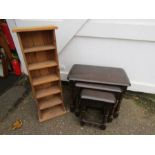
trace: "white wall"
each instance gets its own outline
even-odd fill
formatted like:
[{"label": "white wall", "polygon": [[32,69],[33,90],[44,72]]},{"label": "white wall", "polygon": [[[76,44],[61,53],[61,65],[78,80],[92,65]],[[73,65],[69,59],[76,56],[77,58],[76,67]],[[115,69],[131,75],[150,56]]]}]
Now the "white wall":
[{"label": "white wall", "polygon": [[155,43],[151,42],[143,42],[127,40],[107,39],[95,38],[75,37],[60,55],[60,64],[61,64],[65,66],[64,74],[65,73],[67,74],[73,64],[78,63],[95,65],[104,66],[110,66],[121,67],[125,69],[127,73],[132,84],[131,90],[149,92],[155,92],[155,73],[154,69],[155,63],[154,59],[155,55]]},{"label": "white wall", "polygon": [[[155,57],[155,20],[60,20],[61,24],[57,24],[56,21],[51,20],[49,21],[45,21],[41,20],[37,21],[27,20],[18,20],[14,21],[17,26],[27,26],[51,24],[59,25],[58,32],[61,32],[58,36],[58,46],[61,47],[60,44],[64,43],[63,38],[70,38],[63,44],[63,48],[59,49],[59,57],[61,69],[61,74],[63,79],[65,79],[72,65],[76,63],[85,64],[97,65],[102,66],[109,66],[120,67],[124,68],[128,75],[132,85],[129,89],[131,90],[144,92],[155,93],[155,73],[154,69],[155,63],[154,59]],[[17,41],[15,36],[14,38],[15,42]],[[18,46],[18,42],[14,44]],[[69,37],[63,37],[67,35]],[[21,61],[23,61],[22,58],[21,56]],[[72,31],[72,33],[68,32]],[[10,23],[10,21],[7,22]],[[76,27],[74,25],[75,23]],[[19,49],[19,47],[16,48]]]}]

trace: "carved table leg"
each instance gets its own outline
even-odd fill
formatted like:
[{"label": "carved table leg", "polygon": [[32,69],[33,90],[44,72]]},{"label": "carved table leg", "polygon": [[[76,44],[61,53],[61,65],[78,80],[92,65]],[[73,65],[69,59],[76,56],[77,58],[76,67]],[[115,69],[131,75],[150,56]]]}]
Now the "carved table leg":
[{"label": "carved table leg", "polygon": [[109,115],[108,116],[108,120],[106,121],[111,122],[112,122],[113,118],[114,111],[117,103],[116,104],[110,107]]},{"label": "carved table leg", "polygon": [[74,82],[72,81],[71,80],[69,84],[70,84],[72,98],[72,101],[70,105],[70,111],[73,112],[75,111],[75,93]]},{"label": "carved table leg", "polygon": [[80,115],[80,98],[81,92],[81,88],[76,88],[77,92],[76,95],[75,99],[76,97],[75,104],[75,115],[78,116]]},{"label": "carved table leg", "polygon": [[109,106],[107,105],[104,106],[103,114],[103,118],[102,125],[99,127],[103,130],[107,129],[106,128],[106,124],[108,120],[109,112]]},{"label": "carved table leg", "polygon": [[81,98],[80,101],[80,122],[81,126],[85,126],[83,125],[85,124],[83,120],[85,119],[86,110],[86,106],[84,102],[82,102]]},{"label": "carved table leg", "polygon": [[115,118],[117,118],[119,115],[120,107],[122,99],[124,94],[127,89],[127,87],[124,87],[123,90],[124,91],[120,94],[117,105],[116,106],[113,116]]}]

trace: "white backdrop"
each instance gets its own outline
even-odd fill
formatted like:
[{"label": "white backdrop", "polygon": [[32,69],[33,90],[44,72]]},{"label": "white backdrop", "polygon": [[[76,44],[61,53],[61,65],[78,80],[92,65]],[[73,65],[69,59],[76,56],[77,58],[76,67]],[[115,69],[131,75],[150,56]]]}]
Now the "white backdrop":
[{"label": "white backdrop", "polygon": [[[62,79],[66,81],[66,77],[72,65],[76,63],[85,64],[104,66],[109,66],[120,67],[124,68],[128,75],[132,85],[129,89],[131,90],[144,92],[155,93],[155,70],[154,72],[155,62],[154,60],[155,56],[155,20],[93,20],[82,19],[78,20],[7,20],[10,28],[11,29],[16,26],[27,26],[48,25],[53,24],[58,26],[59,28],[56,33],[57,37],[57,41],[59,54],[59,57]],[[22,63],[23,72],[27,73],[26,70],[23,59],[17,39],[16,34],[12,34]]]}]

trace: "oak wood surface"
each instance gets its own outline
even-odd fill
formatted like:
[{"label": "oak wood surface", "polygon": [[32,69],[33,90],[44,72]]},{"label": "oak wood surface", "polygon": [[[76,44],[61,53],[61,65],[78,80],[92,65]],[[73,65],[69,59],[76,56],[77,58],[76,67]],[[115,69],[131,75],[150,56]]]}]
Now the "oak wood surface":
[{"label": "oak wood surface", "polygon": [[38,46],[24,49],[24,53],[37,52],[42,51],[55,49],[56,48],[52,45],[45,45],[43,46]]},{"label": "oak wood surface", "polygon": [[43,89],[36,91],[36,97],[38,98],[42,98],[50,95],[57,94],[61,92],[60,88],[58,86],[54,86],[49,88]]},{"label": "oak wood surface", "polygon": [[56,26],[51,26],[53,25],[49,26],[45,26],[35,27],[37,26],[29,27],[18,27],[13,29],[12,31],[15,32],[23,32],[36,31],[41,31],[45,30],[43,31],[48,30],[54,30],[59,28]]},{"label": "oak wood surface", "polygon": [[52,74],[48,75],[35,78],[33,78],[32,83],[33,86],[40,85],[46,83],[53,82],[54,81],[58,81],[59,79],[59,77],[55,74],[52,75]]},{"label": "oak wood surface", "polygon": [[53,96],[54,95],[47,97],[49,98],[43,99],[42,100],[38,102],[39,109],[41,110],[53,107],[53,106],[58,105],[62,103],[62,99],[61,99],[60,95],[55,95]]},{"label": "oak wood surface", "polygon": [[28,64],[28,68],[30,71],[33,70],[41,69],[51,67],[57,66],[57,62],[53,60],[49,61],[51,60],[37,63],[33,63],[29,65]]},{"label": "oak wood surface", "polygon": [[[17,28],[12,31],[17,32],[17,34],[20,44],[28,72],[30,81],[32,87],[33,95],[37,102],[38,112],[39,119],[41,122],[57,116],[65,113],[65,109],[63,101],[62,91],[60,79],[60,74],[58,56],[57,52],[56,39],[55,32],[54,30],[58,27],[52,26],[47,26],[45,27]],[[47,110],[42,110],[45,109]]]}]

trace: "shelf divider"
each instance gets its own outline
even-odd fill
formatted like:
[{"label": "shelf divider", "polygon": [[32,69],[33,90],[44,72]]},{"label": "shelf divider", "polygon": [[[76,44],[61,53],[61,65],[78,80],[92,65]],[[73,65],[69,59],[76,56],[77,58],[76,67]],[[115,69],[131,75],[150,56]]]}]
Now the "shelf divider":
[{"label": "shelf divider", "polygon": [[54,95],[56,96],[51,96],[47,99],[46,100],[38,101],[38,106],[40,110],[42,110],[53,107],[54,106],[58,105],[62,103],[62,99],[61,99],[60,95]]},{"label": "shelf divider", "polygon": [[46,68],[50,67],[54,67],[58,65],[56,62],[57,61],[51,60],[47,61],[41,62],[29,64],[28,67],[28,68],[30,71],[35,70]]},{"label": "shelf divider", "polygon": [[56,94],[59,94],[61,92],[61,88],[60,90],[59,86],[51,86],[53,87],[46,88],[39,90],[36,91],[36,97],[37,99],[45,97]]},{"label": "shelf divider", "polygon": [[59,77],[55,74],[52,74],[48,75],[35,78],[32,79],[32,85],[35,86],[40,85],[46,83],[57,81],[59,80]]},{"label": "shelf divider", "polygon": [[56,49],[55,48],[55,46],[51,45],[44,45],[42,46],[38,46],[30,48],[27,48],[23,50],[25,54],[26,53],[37,52],[43,51]]}]

